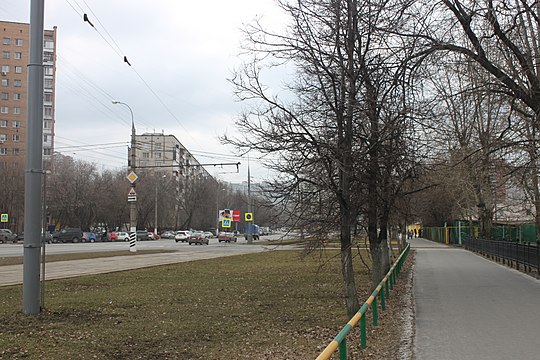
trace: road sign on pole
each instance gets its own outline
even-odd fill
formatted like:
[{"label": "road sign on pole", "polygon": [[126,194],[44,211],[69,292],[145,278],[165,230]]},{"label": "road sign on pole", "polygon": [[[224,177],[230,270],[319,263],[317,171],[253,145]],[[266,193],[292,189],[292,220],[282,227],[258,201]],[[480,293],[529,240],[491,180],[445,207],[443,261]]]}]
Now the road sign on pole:
[{"label": "road sign on pole", "polygon": [[245,221],[253,221],[253,214],[250,212],[246,212],[245,215]]},{"label": "road sign on pole", "polygon": [[231,226],[231,221],[232,223],[231,219],[226,219],[225,217],[222,221],[222,227],[225,228],[230,228]]},{"label": "road sign on pole", "polygon": [[7,213],[2,213],[1,215],[0,222],[5,223],[7,223],[9,218]]}]

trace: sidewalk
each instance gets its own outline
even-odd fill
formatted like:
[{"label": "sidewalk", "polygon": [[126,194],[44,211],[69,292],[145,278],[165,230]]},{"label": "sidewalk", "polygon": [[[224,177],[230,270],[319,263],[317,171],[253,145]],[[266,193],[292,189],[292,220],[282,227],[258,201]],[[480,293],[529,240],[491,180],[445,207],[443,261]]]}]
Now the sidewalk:
[{"label": "sidewalk", "polygon": [[[76,277],[86,275],[114,272],[154,266],[221,257],[266,251],[268,249],[263,246],[244,246],[236,249],[223,247],[224,250],[217,252],[215,248],[208,251],[207,247],[195,248],[189,251],[155,254],[136,255],[107,257],[88,259],[52,262],[46,263],[45,274],[46,280]],[[4,286],[22,284],[23,280],[23,265],[9,265],[7,266],[0,266],[0,287]]]},{"label": "sidewalk", "polygon": [[529,276],[490,261],[465,250],[431,242],[423,239],[411,239],[411,244],[416,253],[416,261],[414,279],[414,292],[416,308],[414,350],[416,360],[451,360],[538,359],[538,324],[540,324],[540,282]]}]

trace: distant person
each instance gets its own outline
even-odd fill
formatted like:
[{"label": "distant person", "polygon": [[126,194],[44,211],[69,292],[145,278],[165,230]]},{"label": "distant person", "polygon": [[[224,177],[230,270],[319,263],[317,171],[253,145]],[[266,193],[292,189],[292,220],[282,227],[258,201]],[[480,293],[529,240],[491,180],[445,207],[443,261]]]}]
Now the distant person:
[{"label": "distant person", "polygon": [[417,234],[417,230],[415,227],[414,232],[414,237],[418,237]]}]

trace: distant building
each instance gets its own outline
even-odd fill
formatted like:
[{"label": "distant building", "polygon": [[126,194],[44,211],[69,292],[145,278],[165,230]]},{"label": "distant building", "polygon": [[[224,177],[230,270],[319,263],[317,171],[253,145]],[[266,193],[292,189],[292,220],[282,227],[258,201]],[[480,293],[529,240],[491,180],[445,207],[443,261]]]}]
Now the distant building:
[{"label": "distant building", "polygon": [[[1,59],[0,88],[1,95],[0,100],[0,169],[24,169],[24,163],[26,154],[27,104],[28,75],[27,68],[29,61],[29,38],[30,24],[0,21],[0,51],[2,55]],[[43,140],[43,151],[44,159],[50,158],[54,151],[55,97],[56,53],[56,26],[51,30],[45,30],[44,37],[43,63],[44,67]]]},{"label": "distant building", "polygon": [[159,133],[142,133],[144,134],[135,136],[136,145],[135,150],[135,169],[157,169],[174,172],[177,176],[189,177],[193,176],[208,177],[212,177],[201,165],[195,158],[180,142],[174,135],[167,135]]}]

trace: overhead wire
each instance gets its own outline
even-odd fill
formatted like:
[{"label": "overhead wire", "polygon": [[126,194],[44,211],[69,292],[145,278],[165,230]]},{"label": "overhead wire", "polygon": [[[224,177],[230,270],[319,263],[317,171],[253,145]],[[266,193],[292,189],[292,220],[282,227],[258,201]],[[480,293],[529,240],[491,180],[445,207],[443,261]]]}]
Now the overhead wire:
[{"label": "overhead wire", "polygon": [[[163,107],[173,118],[180,126],[191,139],[195,141],[198,145],[202,147],[202,146],[190,133],[183,124],[156,92],[137,70],[128,59],[126,55],[121,50],[118,44],[106,29],[99,19],[97,15],[93,12],[90,6],[83,0],[89,10],[94,16],[99,24],[109,36],[116,46],[117,47],[112,46],[110,42],[101,34],[97,28],[88,18],[86,12],[84,15],[84,21],[90,24],[98,33],[114,52],[118,54],[122,58],[123,62],[127,64],[137,76]],[[76,4],[80,7],[78,3]]]}]

